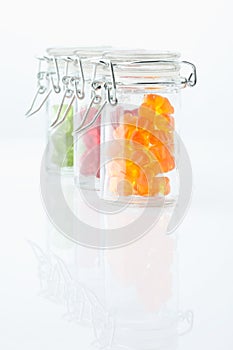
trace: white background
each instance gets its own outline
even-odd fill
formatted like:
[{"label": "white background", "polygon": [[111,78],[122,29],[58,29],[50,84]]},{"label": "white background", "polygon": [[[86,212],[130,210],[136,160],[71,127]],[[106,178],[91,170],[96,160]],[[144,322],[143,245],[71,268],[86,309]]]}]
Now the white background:
[{"label": "white background", "polygon": [[141,2],[121,0],[116,2],[104,1],[35,2],[22,0],[4,3],[1,8],[0,25],[1,53],[0,57],[1,159],[1,194],[0,291],[0,348],[5,350],[26,349],[82,349],[80,337],[86,342],[85,332],[79,330],[73,325],[68,327],[60,318],[60,314],[55,307],[45,303],[35,296],[37,289],[33,259],[24,239],[44,240],[44,218],[39,191],[39,167],[43,149],[44,121],[37,116],[27,121],[24,116],[34,94],[36,67],[34,56],[42,53],[46,47],[55,46],[111,45],[122,47],[138,47],[158,50],[165,49],[180,51],[183,59],[196,63],[199,81],[195,88],[183,90],[183,105],[182,136],[190,155],[194,176],[194,192],[191,208],[180,229],[180,268],[182,305],[194,311],[195,321],[193,332],[181,340],[180,349],[219,349],[231,350],[233,346],[233,256],[232,252],[233,240],[232,218],[233,174],[233,132],[232,83],[233,77],[232,4],[231,0],[213,1],[145,1]]}]

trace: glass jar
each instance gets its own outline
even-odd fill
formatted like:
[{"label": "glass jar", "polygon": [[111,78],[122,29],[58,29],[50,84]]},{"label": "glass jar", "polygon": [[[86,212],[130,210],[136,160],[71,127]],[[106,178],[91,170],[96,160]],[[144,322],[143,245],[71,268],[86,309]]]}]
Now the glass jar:
[{"label": "glass jar", "polygon": [[[47,170],[56,172],[71,173],[73,172],[73,122],[74,114],[77,109],[77,98],[73,99],[74,93],[74,84],[72,79],[76,79],[79,69],[74,53],[68,56],[58,56],[59,50],[57,54],[54,51],[50,63],[50,72],[52,72],[52,80],[51,80],[53,92],[47,102],[47,138],[48,142],[47,153]],[[53,74],[56,74],[56,83],[54,82]],[[55,83],[59,84],[57,90]],[[51,70],[55,68],[55,73]]]},{"label": "glass jar", "polygon": [[[80,188],[91,190],[99,189],[99,175],[100,153],[100,133],[101,113],[102,109],[101,105],[103,98],[102,91],[99,93],[103,84],[103,77],[100,69],[97,69],[99,59],[90,57],[83,61],[83,66],[85,70],[85,95],[83,99],[79,101],[78,110],[74,119],[74,180],[76,185]],[[80,132],[79,129],[85,129],[85,132]],[[100,56],[101,57],[102,53],[101,51]]]},{"label": "glass jar", "polygon": [[[180,112],[180,92],[183,87],[196,85],[196,70],[194,65],[185,61],[180,61],[180,54],[171,52],[162,52],[154,53],[143,52],[135,56],[120,56],[115,53],[106,54],[102,62],[106,70],[105,83],[106,104],[102,112],[101,129],[101,144],[100,195],[102,199],[114,201],[141,204],[149,203],[153,205],[160,205],[165,202],[169,204],[175,201],[179,192],[178,170],[177,165],[179,144],[176,132],[177,128],[177,122]],[[182,75],[183,66],[193,71],[186,77]]]},{"label": "glass jar", "polygon": [[85,80],[91,79],[85,69],[87,57],[98,57],[106,49],[110,47],[102,47],[64,48],[50,48],[46,50],[46,56],[39,57],[39,68],[37,76],[37,82],[38,88],[32,104],[29,110],[26,114],[28,116],[35,114],[46,104],[47,123],[46,127],[48,145],[47,143],[46,163],[48,171],[57,172],[61,172],[67,174],[73,174],[74,152],[74,141],[73,137],[74,125],[74,117],[77,112],[78,104],[84,97]]},{"label": "glass jar", "polygon": [[117,50],[113,48],[111,51],[105,47],[105,51],[99,52],[100,56],[100,59],[94,59],[89,56],[89,60],[86,61],[89,71],[86,75],[89,79],[86,79],[85,92],[85,97],[79,104],[78,112],[75,118],[75,152],[74,150],[75,168],[74,174],[75,180],[75,184],[80,188],[90,190],[99,190],[100,182],[100,135],[102,115],[106,103],[104,91],[105,83],[108,72],[105,68],[105,62],[101,59],[107,57],[110,53],[118,57],[120,55],[126,55],[132,57],[146,51],[137,49],[133,50]]},{"label": "glass jar", "polygon": [[[49,134],[48,138],[49,142],[49,149],[48,153],[49,157],[48,162],[49,167],[52,167],[55,159],[57,167],[64,169],[63,171],[71,170],[73,175],[74,158],[75,160],[75,171],[80,168],[78,159],[74,155],[75,142],[76,140],[73,136],[73,132],[77,127],[77,123],[80,123],[78,110],[81,109],[88,93],[88,85],[93,73],[93,65],[89,63],[90,58],[99,58],[107,47],[86,47],[73,49],[71,55],[65,55],[68,53],[62,49],[48,49],[47,52],[56,60],[65,62],[63,70],[62,80],[64,92],[58,101],[58,94],[55,93],[50,101],[51,108],[50,109],[48,115],[54,119],[49,121],[51,127],[49,130]],[[76,145],[80,145],[78,141]]]}]

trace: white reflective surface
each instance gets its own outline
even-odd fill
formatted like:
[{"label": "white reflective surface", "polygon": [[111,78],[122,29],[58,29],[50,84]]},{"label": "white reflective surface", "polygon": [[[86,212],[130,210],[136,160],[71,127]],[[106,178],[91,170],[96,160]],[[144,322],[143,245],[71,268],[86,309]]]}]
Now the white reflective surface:
[{"label": "white reflective surface", "polygon": [[[153,232],[134,244],[118,250],[103,252],[80,247],[57,232],[48,220],[43,208],[40,195],[39,180],[40,161],[43,151],[43,145],[32,141],[14,141],[1,143],[1,233],[0,258],[0,349],[8,350],[23,349],[116,349],[186,349],[231,349],[233,345],[232,324],[233,320],[232,237],[231,217],[232,207],[230,200],[230,175],[223,181],[226,185],[222,187],[215,186],[217,176],[207,169],[204,174],[200,167],[196,167],[197,176],[195,181],[193,201],[189,212],[176,234],[172,236],[165,236],[167,222],[165,217]],[[194,167],[198,164],[199,149],[191,148]],[[110,224],[100,220],[105,225]]]}]

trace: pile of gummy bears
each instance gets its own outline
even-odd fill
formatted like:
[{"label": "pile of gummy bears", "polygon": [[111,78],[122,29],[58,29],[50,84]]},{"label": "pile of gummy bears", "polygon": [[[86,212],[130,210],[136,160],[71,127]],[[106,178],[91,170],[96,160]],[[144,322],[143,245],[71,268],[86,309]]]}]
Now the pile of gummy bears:
[{"label": "pile of gummy bears", "polygon": [[[61,168],[66,167],[72,169],[73,165],[74,150],[73,147],[73,135],[72,137],[73,129],[73,118],[74,112],[73,107],[71,107],[67,116],[63,123],[58,126],[53,133],[51,133],[49,146],[50,152],[49,151],[50,159],[50,163],[55,166]],[[59,106],[60,105],[54,105],[52,109],[52,115],[53,121],[56,116]],[[61,113],[64,113],[68,105],[63,105]]]},{"label": "pile of gummy bears", "polygon": [[174,119],[172,115],[175,110],[167,98],[156,94],[149,94],[144,96],[143,102],[138,109],[131,111],[125,111],[113,132],[113,140],[111,145],[108,150],[109,161],[107,165],[108,191],[113,194],[123,196],[135,195],[142,196],[149,196],[168,195],[170,192],[170,180],[164,174],[174,169],[175,165],[174,154]]},{"label": "pile of gummy bears", "polygon": [[[174,109],[169,100],[165,97],[155,94],[149,94],[144,96],[142,104],[137,109],[124,111],[113,125],[112,142],[106,146],[108,161],[106,166],[107,184],[108,191],[114,195],[127,196],[132,195],[147,196],[168,195],[170,192],[170,181],[168,177],[163,174],[175,169],[174,150],[174,117],[172,116]],[[93,127],[81,136],[83,146],[82,155],[80,159],[80,171],[82,175],[100,177],[100,119]],[[90,118],[95,115],[96,109],[92,108]]]},{"label": "pile of gummy bears", "polygon": [[[101,116],[95,123],[93,127],[89,129],[83,134],[79,138],[79,144],[81,145],[78,151],[80,155],[79,162],[80,171],[81,175],[88,176],[95,176],[96,178],[100,178],[100,124]],[[91,108],[89,112],[89,116],[86,122],[88,124],[94,117],[98,110],[95,108]],[[87,110],[84,107],[80,114],[81,120]]]}]

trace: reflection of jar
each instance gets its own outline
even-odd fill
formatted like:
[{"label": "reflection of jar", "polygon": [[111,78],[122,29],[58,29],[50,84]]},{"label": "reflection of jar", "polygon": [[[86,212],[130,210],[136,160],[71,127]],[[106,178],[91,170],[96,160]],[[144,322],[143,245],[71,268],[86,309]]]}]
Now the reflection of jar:
[{"label": "reflection of jar", "polygon": [[176,342],[177,337],[178,317],[177,261],[176,240],[175,236],[166,235],[166,227],[170,217],[169,213],[165,211],[158,224],[149,233],[139,240],[130,245],[117,249],[107,251],[106,254],[108,265],[106,269],[106,308],[110,314],[116,321],[116,326],[114,334],[114,341],[118,344],[126,346],[133,349],[140,349],[165,348],[171,343]]},{"label": "reflection of jar", "polygon": [[[180,89],[189,86],[194,86],[196,82],[196,75],[195,66],[190,63],[179,61],[179,54],[167,52],[160,53],[142,53],[136,57],[119,57],[112,53],[104,57],[103,61],[106,71],[105,85],[108,102],[103,110],[101,135],[102,139],[101,152],[101,198],[108,200],[117,200],[124,201],[129,199],[134,203],[143,203],[149,201],[153,204],[157,204],[166,200],[167,203],[172,202],[177,196],[178,191],[177,168],[176,122],[179,115]],[[187,79],[181,75],[181,69],[184,65],[188,68],[192,68],[192,73]]]}]

